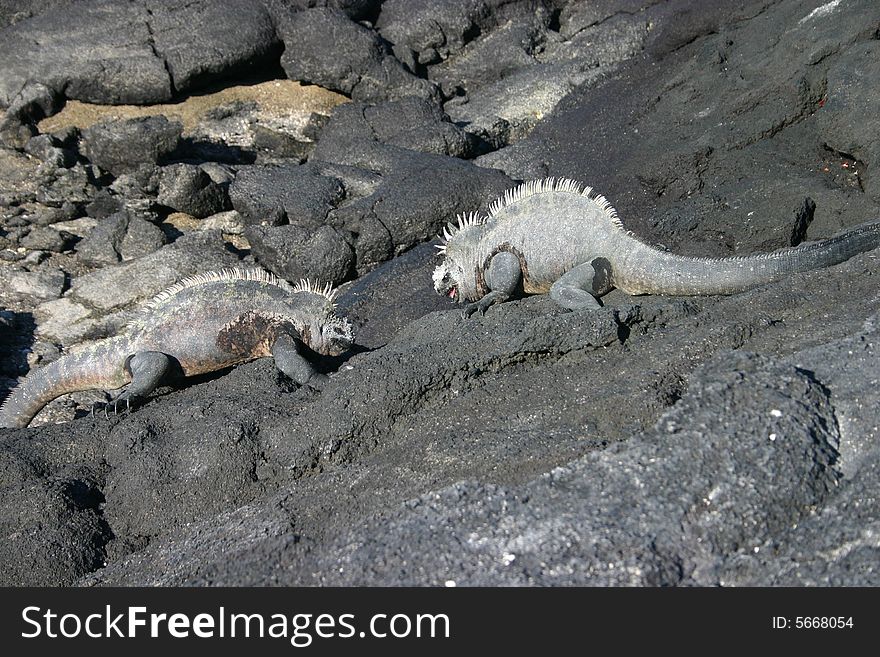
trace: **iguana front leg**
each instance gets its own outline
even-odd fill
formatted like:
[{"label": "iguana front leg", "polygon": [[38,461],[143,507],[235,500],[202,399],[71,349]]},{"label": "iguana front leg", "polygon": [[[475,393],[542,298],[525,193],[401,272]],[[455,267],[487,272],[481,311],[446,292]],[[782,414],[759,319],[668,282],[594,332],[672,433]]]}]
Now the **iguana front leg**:
[{"label": "iguana front leg", "polygon": [[148,395],[158,387],[171,368],[172,362],[170,357],[162,352],[152,351],[143,351],[134,354],[128,358],[125,367],[131,375],[131,382],[123,391],[104,406],[105,413],[112,409],[114,414],[118,412],[120,405],[124,404],[126,408],[130,409],[132,401],[136,401]]},{"label": "iguana front leg", "polygon": [[272,347],[272,354],[277,368],[286,375],[300,385],[309,385],[320,390],[329,378],[325,375],[317,372],[309,362],[299,352],[300,341],[285,332],[278,337]]},{"label": "iguana front leg", "polygon": [[519,260],[514,254],[507,252],[499,252],[491,258],[489,266],[485,274],[485,280],[490,292],[478,301],[467,305],[462,313],[464,317],[469,317],[476,312],[484,314],[491,305],[505,301],[513,295],[522,278],[522,271]]},{"label": "iguana front leg", "polygon": [[563,307],[574,310],[593,310],[602,307],[596,296],[606,292],[611,287],[610,278],[610,268],[602,265],[606,262],[597,258],[575,267],[564,274],[551,286],[550,295],[554,302]]}]

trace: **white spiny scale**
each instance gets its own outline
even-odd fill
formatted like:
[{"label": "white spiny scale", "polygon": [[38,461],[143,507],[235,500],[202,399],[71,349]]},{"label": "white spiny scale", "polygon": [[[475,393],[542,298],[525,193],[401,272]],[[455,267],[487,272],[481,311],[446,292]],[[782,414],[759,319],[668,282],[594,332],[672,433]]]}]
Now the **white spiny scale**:
[{"label": "white spiny scale", "polygon": [[306,292],[317,294],[325,297],[332,303],[334,303],[338,291],[334,289],[330,283],[322,285],[317,281],[303,278],[291,288],[293,293]]},{"label": "white spiny scale", "polygon": [[458,230],[463,230],[472,226],[480,225],[484,223],[484,219],[479,212],[473,211],[466,214],[459,214],[457,218],[458,224]]},{"label": "white spiny scale", "polygon": [[592,188],[572,179],[548,177],[544,179],[531,180],[509,189],[502,195],[490,204],[488,214],[490,218],[496,216],[506,207],[527,198],[540,194],[551,192],[560,192],[576,194],[590,199],[607,217],[612,224],[622,230],[626,230],[611,203],[602,195],[595,192]]},{"label": "white spiny scale", "polygon": [[223,269],[196,274],[182,279],[159,293],[143,306],[147,309],[155,309],[164,302],[183,290],[211,282],[230,281],[240,280],[253,281],[277,287],[289,292],[294,291],[288,282],[269,272],[258,268],[223,268]]},{"label": "white spiny scale", "polygon": [[444,241],[444,245],[436,247],[442,252],[446,252],[446,245],[460,232],[471,227],[481,225],[485,223],[485,217],[477,211],[473,211],[465,214],[457,214],[455,223],[451,222],[447,223],[443,230],[442,237]]}]

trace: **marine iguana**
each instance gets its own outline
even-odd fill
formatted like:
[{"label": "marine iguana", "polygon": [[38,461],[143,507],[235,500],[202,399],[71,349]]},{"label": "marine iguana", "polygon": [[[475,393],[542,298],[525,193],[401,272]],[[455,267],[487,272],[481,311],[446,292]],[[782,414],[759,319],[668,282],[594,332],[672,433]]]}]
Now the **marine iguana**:
[{"label": "marine iguana", "polygon": [[113,410],[153,391],[168,374],[190,376],[214,371],[262,357],[273,356],[278,369],[299,384],[319,385],[325,376],[316,372],[299,351],[303,344],[315,352],[326,355],[339,355],[351,346],[353,339],[351,324],[334,313],[334,292],[329,285],[323,286],[304,280],[294,286],[261,269],[240,269],[231,268],[199,274],[182,280],[157,295],[134,317],[122,335],[100,341],[80,351],[72,352],[29,374],[0,407],[0,427],[25,427],[45,404],[65,393],[95,389],[113,390],[131,384],[110,403]]},{"label": "marine iguana", "polygon": [[616,287],[630,294],[707,295],[736,293],[790,274],[833,265],[880,246],[880,221],[861,224],[828,239],[762,254],[719,258],[688,257],[664,251],[643,242],[626,230],[610,202],[590,188],[570,179],[550,178],[528,182],[509,190],[491,204],[486,215],[475,212],[458,217],[458,226],[450,222],[443,231],[444,244],[437,247],[446,258],[433,272],[434,290],[459,302],[470,301],[462,314],[484,313],[492,304],[503,302],[517,292],[548,293],[557,304],[573,310],[599,308],[598,297]]}]

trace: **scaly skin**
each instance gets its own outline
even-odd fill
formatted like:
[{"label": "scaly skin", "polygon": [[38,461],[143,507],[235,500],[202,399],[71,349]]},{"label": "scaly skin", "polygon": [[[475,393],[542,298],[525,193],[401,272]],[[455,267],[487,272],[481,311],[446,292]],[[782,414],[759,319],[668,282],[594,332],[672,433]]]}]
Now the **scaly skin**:
[{"label": "scaly skin", "polygon": [[130,383],[130,387],[113,401],[114,405],[147,395],[169,374],[190,376],[214,371],[261,357],[274,356],[278,368],[301,384],[318,384],[324,376],[315,372],[298,351],[300,342],[322,355],[338,355],[352,345],[351,325],[333,313],[333,294],[329,287],[319,288],[306,282],[294,287],[261,270],[228,269],[200,275],[184,280],[155,297],[131,323],[123,335],[103,340],[81,350],[64,356],[44,367],[31,372],[0,407],[0,427],[25,427],[45,404],[65,393],[95,389],[115,390]]},{"label": "scaly skin", "polygon": [[459,218],[459,226],[448,225],[444,233],[446,244],[440,247],[446,259],[434,272],[435,290],[460,302],[469,302],[464,314],[483,313],[490,305],[504,301],[521,289],[525,293],[549,293],[555,302],[570,309],[599,308],[597,299],[615,286],[630,294],[706,295],[731,294],[772,281],[789,274],[830,266],[880,246],[880,222],[864,223],[829,239],[759,255],[725,258],[693,258],[665,252],[642,242],[625,229],[608,201],[578,183],[563,178],[529,182],[507,192],[491,205],[487,216],[473,214]]}]

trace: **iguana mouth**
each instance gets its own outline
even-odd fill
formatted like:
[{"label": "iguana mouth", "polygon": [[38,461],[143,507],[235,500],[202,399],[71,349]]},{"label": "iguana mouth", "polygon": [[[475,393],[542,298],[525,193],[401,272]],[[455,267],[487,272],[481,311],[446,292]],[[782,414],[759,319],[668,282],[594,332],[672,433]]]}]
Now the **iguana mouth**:
[{"label": "iguana mouth", "polygon": [[454,301],[455,301],[458,293],[457,292],[457,288],[453,287],[448,290],[447,295],[450,298]]}]

